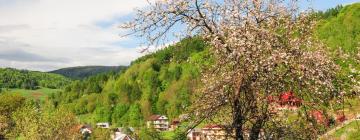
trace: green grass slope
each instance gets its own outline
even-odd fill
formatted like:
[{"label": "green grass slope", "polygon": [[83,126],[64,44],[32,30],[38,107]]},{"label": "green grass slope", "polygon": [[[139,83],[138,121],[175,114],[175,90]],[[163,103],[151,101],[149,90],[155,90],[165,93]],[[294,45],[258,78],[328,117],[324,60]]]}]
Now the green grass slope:
[{"label": "green grass slope", "polygon": [[51,95],[61,91],[61,89],[54,89],[39,87],[41,88],[33,90],[23,89],[3,89],[4,92],[12,94],[18,94],[24,97],[31,99],[39,100],[43,100],[50,96]]},{"label": "green grass slope", "polygon": [[[350,65],[354,66],[355,68],[360,69],[359,65],[354,61],[355,58],[359,58],[360,36],[360,3],[356,3],[354,4],[348,5],[342,8],[338,8],[339,12],[333,12],[332,16],[327,17],[323,19],[320,23],[318,28],[316,32],[319,39],[325,43],[332,51],[337,59],[337,61],[341,66],[346,67]],[[331,13],[331,10],[327,11]]]},{"label": "green grass slope", "polygon": [[[359,73],[353,71],[360,71],[360,64],[355,60],[360,58],[359,52],[360,44],[360,3],[355,3],[353,4],[344,6],[344,7],[341,6],[331,9],[324,13],[322,13],[322,17],[316,30],[316,36],[328,46],[330,51],[331,51],[336,62],[340,65],[342,69],[342,73],[339,73],[339,75],[346,76],[351,75],[355,76]],[[325,139],[360,139],[359,121],[355,121],[337,130],[333,133],[329,134]],[[360,100],[357,96],[353,98],[347,98],[344,103],[344,106],[341,105],[335,106],[333,112],[340,111],[341,113],[343,110],[348,119],[353,119],[356,115],[360,113]]]}]

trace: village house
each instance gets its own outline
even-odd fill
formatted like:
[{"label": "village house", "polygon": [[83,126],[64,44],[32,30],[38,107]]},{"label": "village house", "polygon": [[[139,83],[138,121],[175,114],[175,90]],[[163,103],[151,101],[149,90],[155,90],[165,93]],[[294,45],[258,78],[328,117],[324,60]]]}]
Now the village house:
[{"label": "village house", "polygon": [[86,124],[78,124],[80,125],[75,125],[74,128],[73,126],[71,131],[74,132],[80,133],[83,137],[83,140],[87,140],[90,139],[90,136],[93,131],[90,125]]},{"label": "village house", "polygon": [[360,120],[360,114],[358,114],[355,119],[358,120]]},{"label": "village house", "polygon": [[[126,134],[126,133],[124,129],[126,128],[116,128],[115,130],[114,128],[114,132],[112,136],[111,134],[111,138],[114,140],[134,140],[130,135]],[[133,129],[129,129],[129,130],[133,132]]]},{"label": "village house", "polygon": [[[273,96],[269,96],[267,99],[269,103],[273,105],[278,110],[285,110],[283,109],[291,110],[295,110],[302,105],[302,100],[296,97],[293,92],[284,92],[277,97]],[[275,110],[274,112],[276,112]]]},{"label": "village house", "polygon": [[135,140],[133,139],[128,135],[124,134],[120,132],[115,132],[114,137],[113,135],[113,140]]},{"label": "village house", "polygon": [[190,130],[189,130],[187,135],[187,139],[190,140],[202,140],[202,135],[203,137],[202,132],[200,128],[195,128]]},{"label": "village house", "polygon": [[344,110],[340,110],[336,112],[335,117],[335,122],[339,124],[343,123],[344,122],[348,119],[345,115],[343,111]]},{"label": "village house", "polygon": [[300,106],[301,106],[302,102],[302,100],[296,97],[293,92],[287,92],[283,93],[280,95],[279,102],[278,102],[280,106],[284,106],[296,108]]},{"label": "village house", "polygon": [[121,128],[117,128],[113,129],[114,131],[112,132],[114,132],[111,136],[112,139],[115,140],[134,140],[131,136],[127,134],[128,132],[128,131],[132,133],[134,133],[135,129],[134,131],[134,128],[131,127],[127,128],[119,127]]},{"label": "village house", "polygon": [[316,110],[314,110],[310,112],[312,118],[316,120],[316,122],[321,124],[328,125],[328,120],[325,116],[322,111]]},{"label": "village house", "polygon": [[110,123],[106,122],[100,122],[102,123],[98,123],[95,125],[99,128],[110,128]]},{"label": "village house", "polygon": [[312,118],[319,124],[321,124],[325,126],[329,126],[334,125],[334,123],[340,124],[344,123],[347,119],[347,118],[343,112],[337,112],[337,114],[332,117],[328,116],[325,115],[323,111],[317,110],[313,110],[309,112],[311,118]]},{"label": "village house", "polygon": [[169,122],[167,117],[163,115],[154,115],[150,116],[147,122],[147,127],[149,128],[153,128],[159,131],[168,131],[169,129]]},{"label": "village house", "polygon": [[[189,140],[234,140],[235,132],[232,128],[227,129],[226,126],[214,124],[209,124],[200,129],[201,128],[195,128],[188,131],[187,138]],[[262,130],[260,130],[259,139],[266,139],[264,135],[264,131]],[[243,132],[245,137],[249,137],[249,130],[245,129]]]},{"label": "village house", "polygon": [[85,135],[86,134],[91,134],[93,130],[92,129],[90,125],[86,124],[84,125],[80,125],[80,130],[81,134]]},{"label": "village house", "polygon": [[234,139],[230,136],[229,136],[224,127],[220,125],[216,125],[211,124],[207,125],[201,129],[202,131],[202,137],[203,139],[201,140],[229,140]]},{"label": "village house", "polygon": [[347,119],[345,115],[344,114],[340,114],[336,116],[336,122],[340,124],[346,121]]},{"label": "village house", "polygon": [[173,121],[172,119],[169,130],[172,131],[176,130],[178,127],[180,123],[181,122],[177,119],[174,119]]}]

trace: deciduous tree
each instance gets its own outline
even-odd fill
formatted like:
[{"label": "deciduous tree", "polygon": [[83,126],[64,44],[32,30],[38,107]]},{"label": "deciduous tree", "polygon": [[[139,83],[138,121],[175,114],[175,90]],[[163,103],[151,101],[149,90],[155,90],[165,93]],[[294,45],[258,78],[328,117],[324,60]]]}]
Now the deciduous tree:
[{"label": "deciduous tree", "polygon": [[[208,0],[161,0],[163,1],[150,2],[148,7],[137,10],[135,19],[121,26],[123,28],[132,30],[128,33],[147,38],[148,43],[152,45],[164,41],[171,32],[179,32],[180,27],[185,27],[182,35],[196,34],[201,36],[209,43],[215,62],[213,66],[203,71],[203,80],[204,86],[191,111],[193,125],[197,125],[204,120],[210,120],[227,125],[229,132],[229,136],[238,140],[247,139],[258,139],[260,134],[262,138],[276,138],[285,137],[287,133],[292,137],[299,138],[303,137],[298,130],[292,130],[280,114],[272,113],[273,109],[268,100],[270,96],[277,96],[284,91],[292,91],[299,97],[303,98],[303,106],[299,115],[300,119],[294,122],[305,126],[310,126],[307,111],[319,104],[325,103],[340,92],[339,87],[334,84],[338,67],[330,58],[323,44],[317,41],[313,37],[314,18],[307,12],[299,13],[296,0],[226,0],[222,1]],[[316,132],[304,137],[316,137]],[[315,132],[316,128],[306,130]]]}]

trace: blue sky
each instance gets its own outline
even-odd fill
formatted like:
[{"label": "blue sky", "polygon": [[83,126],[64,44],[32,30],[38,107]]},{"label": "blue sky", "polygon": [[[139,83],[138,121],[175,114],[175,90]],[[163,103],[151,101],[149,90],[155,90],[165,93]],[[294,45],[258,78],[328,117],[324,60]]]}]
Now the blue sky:
[{"label": "blue sky", "polygon": [[301,2],[301,7],[312,7],[316,10],[326,10],[326,9],[334,7],[338,5],[344,5],[353,3],[358,2],[360,1],[358,0],[309,0]]},{"label": "blue sky", "polygon": [[[119,24],[132,18],[134,8],[139,7],[144,7],[148,4],[144,0],[77,0],[0,0],[0,31],[0,67],[11,67],[21,69],[26,69],[43,71],[47,71],[65,67],[89,65],[127,65],[133,60],[143,55],[139,50],[141,43],[145,40],[133,36],[122,38],[118,35],[126,32],[118,28]],[[301,2],[300,6],[304,9],[308,7],[312,7],[316,10],[324,10],[340,4],[348,4],[358,2],[358,0],[310,0],[307,2]]]}]

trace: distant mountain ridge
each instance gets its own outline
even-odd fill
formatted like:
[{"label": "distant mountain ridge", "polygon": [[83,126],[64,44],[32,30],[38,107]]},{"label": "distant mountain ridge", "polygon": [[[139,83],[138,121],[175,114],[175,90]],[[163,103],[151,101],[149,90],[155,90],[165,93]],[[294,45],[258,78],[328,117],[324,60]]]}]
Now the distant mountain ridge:
[{"label": "distant mountain ridge", "polygon": [[64,68],[52,71],[49,72],[52,73],[59,74],[72,79],[82,79],[95,75],[102,73],[111,72],[118,72],[127,68],[126,66],[80,66],[76,67],[72,67]]}]

